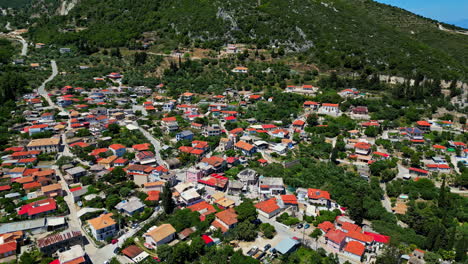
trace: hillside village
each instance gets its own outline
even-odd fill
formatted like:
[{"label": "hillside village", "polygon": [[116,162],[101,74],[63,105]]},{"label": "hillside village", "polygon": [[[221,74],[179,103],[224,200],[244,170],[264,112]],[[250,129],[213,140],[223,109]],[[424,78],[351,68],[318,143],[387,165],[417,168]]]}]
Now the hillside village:
[{"label": "hillside village", "polygon": [[[303,110],[288,124],[279,119],[263,123],[248,113],[259,103],[275,103],[278,98],[263,92],[238,91],[230,88],[219,94],[199,94],[189,90],[177,97],[167,96],[164,83],[151,87],[129,87],[120,83],[125,74],[113,72],[105,76],[95,76],[94,82],[105,82],[107,87],[88,89],[70,86],[27,94],[17,103],[25,121],[10,128],[21,136],[2,152],[0,248],[1,262],[13,261],[24,252],[36,247],[43,255],[55,259],[50,263],[106,263],[116,255],[119,263],[131,263],[150,258],[164,261],[164,252],[172,252],[165,245],[176,247],[178,243],[201,243],[207,248],[227,242],[245,255],[269,263],[304,246],[314,249],[322,248],[326,254],[336,255],[340,263],[375,263],[377,257],[392,240],[392,236],[376,231],[370,221],[363,219],[356,221],[345,204],[340,204],[333,195],[333,186],[306,186],[299,183],[287,184],[281,175],[262,174],[273,164],[286,168],[294,168],[305,158],[334,163],[353,171],[356,181],[370,181],[373,176],[381,176],[380,186],[388,192],[381,194],[381,205],[391,214],[405,216],[414,199],[425,200],[425,196],[411,191],[419,183],[435,187],[448,186],[453,193],[465,194],[466,181],[443,175],[458,175],[468,159],[465,133],[468,126],[450,120],[440,119],[419,120],[406,127],[392,127],[384,120],[371,120],[371,112],[368,107],[353,103],[344,109],[340,103],[311,101],[306,98],[321,92],[320,87],[306,84],[288,86],[278,97],[290,94],[298,95]],[[345,88],[337,92],[344,102],[373,97],[371,92]],[[409,263],[424,263],[424,251],[417,248],[401,257]],[[239,66],[232,69],[232,74],[248,74],[248,68]],[[397,224],[404,228],[409,225],[400,219]]]},{"label": "hillside village", "polygon": [[100,263],[313,263],[383,263],[384,258],[397,259],[400,264],[458,263],[457,259],[466,259],[466,214],[468,189],[468,124],[466,118],[466,84],[454,82],[443,85],[424,78],[396,83],[381,76],[369,74],[359,76],[339,75],[334,70],[318,72],[312,65],[301,66],[275,61],[276,56],[284,56],[284,50],[274,48],[272,52],[248,45],[226,44],[222,50],[184,49],[155,53],[151,49],[157,40],[144,41],[139,49],[102,49],[85,56],[73,46],[27,42],[20,36],[28,30],[18,30],[1,36],[20,41],[23,46],[22,56],[14,56],[13,65],[26,70],[29,83],[41,81],[17,96],[14,107],[1,114],[16,122],[1,132],[8,141],[0,144],[0,263],[39,263],[62,264]]}]

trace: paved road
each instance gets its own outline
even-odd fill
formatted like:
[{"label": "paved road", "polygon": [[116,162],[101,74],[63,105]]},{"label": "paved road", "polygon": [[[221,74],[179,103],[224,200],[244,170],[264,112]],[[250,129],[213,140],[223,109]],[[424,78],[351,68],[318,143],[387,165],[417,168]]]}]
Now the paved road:
[{"label": "paved road", "polygon": [[26,41],[23,37],[19,36],[18,37],[17,36],[19,42],[20,41],[22,45],[21,57],[22,56],[27,56],[28,49],[28,45]]},{"label": "paved road", "polygon": [[37,90],[40,95],[46,99],[50,106],[54,106],[54,107],[59,109],[60,111],[64,111],[64,109],[53,102],[45,89],[46,84],[54,79],[58,74],[58,68],[56,63],[55,60],[53,60],[51,61],[52,73],[47,80],[45,80]]},{"label": "paved road", "polygon": [[161,144],[157,139],[153,137],[153,135],[144,129],[139,126],[137,122],[134,122],[133,125],[136,126],[151,143],[154,147],[155,151],[156,160],[158,164],[166,166],[168,168],[167,164],[165,162],[161,157],[160,153],[161,149]]}]

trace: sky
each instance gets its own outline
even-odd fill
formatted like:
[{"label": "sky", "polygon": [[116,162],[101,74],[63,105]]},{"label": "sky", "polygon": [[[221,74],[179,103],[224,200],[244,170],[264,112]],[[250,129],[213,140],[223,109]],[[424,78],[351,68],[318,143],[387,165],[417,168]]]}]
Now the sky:
[{"label": "sky", "polygon": [[468,0],[375,0],[375,1],[399,7],[422,16],[430,18],[450,24],[454,24],[461,27],[468,28]]}]

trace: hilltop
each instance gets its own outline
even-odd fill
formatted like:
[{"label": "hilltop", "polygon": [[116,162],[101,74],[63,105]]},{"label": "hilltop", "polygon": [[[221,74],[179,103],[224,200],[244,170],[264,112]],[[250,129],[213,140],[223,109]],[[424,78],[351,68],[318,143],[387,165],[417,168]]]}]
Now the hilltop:
[{"label": "hilltop", "polygon": [[[170,1],[143,0],[132,2],[117,0],[80,0],[68,15],[60,16],[58,10],[63,1],[47,2],[49,9],[42,17],[31,19],[30,36],[35,42],[56,43],[63,45],[72,45],[83,44],[99,47],[135,46],[135,42],[150,39],[163,50],[167,51],[187,47],[199,47],[217,50],[228,43],[241,43],[251,45],[259,49],[282,51],[304,64],[316,64],[322,69],[342,69],[347,71],[372,73],[377,72],[403,76],[413,76],[417,73],[433,78],[452,79],[466,79],[468,70],[468,36],[440,30],[438,26],[439,22],[425,18],[397,8],[367,0],[333,0],[283,1],[277,0],[249,1],[245,0],[231,1],[196,1],[192,0]],[[46,6],[44,1],[32,0],[32,6]],[[443,24],[445,28],[454,29],[458,28]],[[30,6],[24,10],[33,10]]]}]

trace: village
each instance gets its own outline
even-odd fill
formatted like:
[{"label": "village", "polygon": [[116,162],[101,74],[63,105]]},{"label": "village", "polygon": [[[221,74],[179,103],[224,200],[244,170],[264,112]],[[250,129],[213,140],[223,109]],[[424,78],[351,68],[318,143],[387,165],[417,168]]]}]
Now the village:
[{"label": "village", "polygon": [[[335,255],[341,263],[373,263],[393,237],[375,231],[370,221],[355,221],[345,204],[340,204],[334,196],[333,185],[323,189],[297,184],[287,185],[281,175],[262,175],[263,169],[275,164],[286,169],[292,169],[301,162],[299,152],[308,152],[308,146],[324,147],[312,151],[319,162],[332,162],[353,172],[357,181],[370,182],[373,176],[381,177],[380,187],[385,191],[379,201],[388,213],[401,217],[407,213],[410,200],[425,198],[402,190],[415,184],[427,184],[433,188],[447,185],[452,193],[467,194],[454,177],[445,179],[449,175],[458,175],[468,160],[468,149],[464,140],[457,140],[467,129],[466,124],[439,118],[419,120],[406,127],[391,127],[386,120],[372,120],[369,107],[351,104],[344,108],[341,104],[375,96],[370,92],[356,88],[344,88],[336,93],[344,102],[310,101],[308,97],[321,93],[320,87],[308,84],[290,85],[280,94],[303,96],[301,111],[288,123],[278,120],[260,122],[248,111],[260,103],[273,104],[277,98],[267,96],[266,92],[240,91],[230,88],[219,94],[202,94],[187,90],[177,97],[167,95],[164,82],[154,87],[123,85],[124,73],[110,72],[105,76],[95,76],[92,81],[107,87],[90,89],[68,86],[46,91],[45,86],[23,96],[17,107],[24,121],[10,128],[21,136],[7,148],[2,150],[0,193],[2,204],[0,230],[0,263],[13,261],[26,252],[40,251],[44,255],[52,258],[54,264],[75,263],[109,263],[114,257],[121,263],[137,263],[149,258],[159,262],[164,260],[161,253],[165,247],[201,240],[206,248],[228,242],[234,249],[265,263],[274,263],[274,259],[305,247]],[[424,251],[417,248],[402,257],[408,264],[424,263]],[[248,74],[248,67],[239,66],[232,69],[231,74],[238,75]],[[341,119],[352,120],[352,125],[336,126]],[[238,53],[233,45],[226,48],[226,53]],[[318,133],[324,135],[318,143],[314,139]],[[402,220],[397,222],[403,228],[407,226]]]}]

